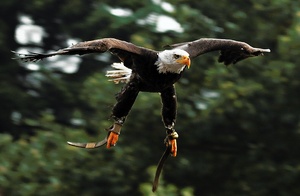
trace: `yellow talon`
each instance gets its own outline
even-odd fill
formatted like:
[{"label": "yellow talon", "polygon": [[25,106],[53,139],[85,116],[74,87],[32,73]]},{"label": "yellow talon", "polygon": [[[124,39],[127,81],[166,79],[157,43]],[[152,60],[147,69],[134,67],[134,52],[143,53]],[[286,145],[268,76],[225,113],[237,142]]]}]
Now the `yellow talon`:
[{"label": "yellow talon", "polygon": [[177,153],[177,143],[176,139],[170,139],[171,151],[170,153],[172,157],[176,157]]},{"label": "yellow talon", "polygon": [[111,146],[115,146],[118,140],[119,136],[120,135],[114,132],[110,132],[109,136],[107,140],[107,145],[105,146],[109,149]]},{"label": "yellow talon", "polygon": [[122,125],[117,123],[113,123],[115,124],[108,130],[109,132],[109,134],[107,139],[107,143],[106,147],[109,148],[112,146],[115,146],[118,140]]}]

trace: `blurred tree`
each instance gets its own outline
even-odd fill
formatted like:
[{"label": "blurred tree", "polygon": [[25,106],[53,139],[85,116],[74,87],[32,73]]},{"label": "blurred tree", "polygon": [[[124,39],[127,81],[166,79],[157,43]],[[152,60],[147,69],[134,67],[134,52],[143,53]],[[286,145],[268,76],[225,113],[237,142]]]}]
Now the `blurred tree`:
[{"label": "blurred tree", "polygon": [[[94,140],[107,134],[103,129],[110,125],[109,118],[111,106],[115,103],[114,95],[122,87],[108,82],[104,75],[109,65],[118,59],[107,54],[83,56],[80,60],[65,58],[55,58],[32,65],[11,60],[10,50],[23,50],[44,51],[55,50],[82,40],[88,40],[106,37],[116,37],[147,47],[159,49],[163,45],[206,37],[229,38],[249,42],[252,46],[271,47],[272,53],[266,57],[248,60],[227,68],[216,63],[216,54],[209,54],[194,60],[191,67],[177,85],[179,104],[177,128],[180,135],[178,157],[169,159],[164,169],[164,177],[156,195],[298,195],[300,191],[297,185],[299,177],[299,100],[299,48],[300,2],[291,0],[261,1],[217,1],[213,0],[195,1],[172,0],[168,1],[111,1],[81,0],[65,1],[52,0],[46,1],[34,0],[30,2],[10,0],[5,0],[0,2],[0,46],[2,65],[0,69],[0,147],[0,194],[5,195],[129,195],[151,195],[150,190],[152,178],[145,170],[153,172],[151,168],[155,165],[164,149],[163,139],[165,135],[160,118],[160,100],[157,94],[141,93],[125,125],[118,145],[112,149],[87,150],[71,148],[65,144],[65,140],[80,141]],[[15,32],[23,24],[28,24],[28,18],[31,25],[43,28],[42,42],[21,43],[16,41]],[[181,25],[174,30],[167,29],[170,22],[163,25],[163,30],[159,28],[159,17],[173,18]],[[72,64],[78,64],[78,68],[72,66],[73,71],[66,68]]]}]

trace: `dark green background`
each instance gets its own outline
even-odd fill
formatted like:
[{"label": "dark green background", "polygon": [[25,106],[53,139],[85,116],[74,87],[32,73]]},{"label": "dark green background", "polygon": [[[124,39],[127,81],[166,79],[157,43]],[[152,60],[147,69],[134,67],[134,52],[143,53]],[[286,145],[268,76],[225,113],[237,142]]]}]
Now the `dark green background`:
[{"label": "dark green background", "polygon": [[[0,195],[152,195],[151,188],[155,167],[165,147],[163,143],[165,132],[160,115],[160,95],[141,92],[124,126],[118,145],[108,151],[104,148],[93,150],[78,149],[67,145],[65,141],[95,141],[106,136],[105,128],[109,127],[112,122],[109,118],[111,108],[115,102],[114,95],[122,87],[107,81],[104,75],[110,64],[118,60],[111,55],[107,61],[98,60],[99,55],[88,55],[83,57],[78,71],[69,75],[57,69],[50,69],[45,61],[38,62],[40,69],[36,71],[28,70],[23,63],[11,59],[14,55],[9,51],[17,50],[21,47],[38,48],[45,52],[68,46],[65,41],[69,39],[88,40],[106,37],[115,37],[149,48],[160,49],[163,45],[193,40],[203,37],[228,38],[246,42],[255,47],[270,48],[272,52],[262,57],[251,58],[229,67],[216,63],[217,52],[201,56],[193,61],[190,69],[185,71],[183,78],[177,83],[178,105],[178,117],[176,128],[180,136],[178,143],[178,156],[167,161],[156,195],[211,195],[232,196],[251,195],[255,196],[276,195],[287,196],[300,194],[300,125],[299,121],[300,103],[299,99],[300,91],[300,2],[295,0],[208,0],[194,1],[174,0],[166,1],[174,6],[174,12],[169,12],[161,8],[161,4],[150,1],[132,0],[128,1],[64,0],[33,0],[29,1],[1,0],[0,6]],[[22,45],[15,41],[15,31],[20,23],[19,18],[24,15],[31,17],[35,24],[43,27],[46,34],[41,44],[30,43]],[[179,33],[175,31],[159,32],[155,27],[155,23],[140,25],[136,21],[145,18],[151,14],[171,16],[180,23],[185,32]],[[124,17],[115,16],[108,12],[109,8],[125,8],[132,11],[131,15]]]}]

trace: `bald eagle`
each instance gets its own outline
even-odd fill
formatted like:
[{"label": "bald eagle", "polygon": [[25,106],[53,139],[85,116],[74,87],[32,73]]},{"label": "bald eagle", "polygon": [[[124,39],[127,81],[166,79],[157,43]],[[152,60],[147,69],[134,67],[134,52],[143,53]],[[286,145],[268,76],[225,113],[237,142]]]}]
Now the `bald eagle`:
[{"label": "bald eagle", "polygon": [[107,76],[116,83],[122,82],[126,83],[116,97],[117,101],[112,110],[113,125],[108,130],[108,136],[103,140],[99,142],[80,143],[68,142],[71,145],[84,148],[94,148],[99,147],[105,144],[109,148],[116,145],[122,127],[140,91],[147,92],[156,92],[160,93],[162,105],[162,118],[167,135],[165,140],[167,148],[159,163],[153,189],[154,192],[157,186],[159,174],[163,163],[169,154],[175,157],[177,153],[177,145],[176,140],[179,136],[175,130],[175,124],[177,109],[177,102],[174,84],[180,79],[185,69],[190,67],[191,60],[205,53],[213,51],[220,51],[220,55],[218,61],[224,63],[225,65],[234,64],[249,57],[263,55],[264,52],[271,52],[267,49],[255,48],[246,43],[227,39],[221,39],[203,38],[193,41],[168,45],[166,50],[157,51],[135,45],[131,43],[113,38],[104,38],[90,41],[80,42],[70,47],[61,49],[55,52],[44,54],[39,53],[19,54],[18,59],[27,62],[35,62],[51,56],[60,55],[82,55],[90,53],[103,53],[108,51],[119,58],[122,63],[112,64],[117,70],[108,71]]}]

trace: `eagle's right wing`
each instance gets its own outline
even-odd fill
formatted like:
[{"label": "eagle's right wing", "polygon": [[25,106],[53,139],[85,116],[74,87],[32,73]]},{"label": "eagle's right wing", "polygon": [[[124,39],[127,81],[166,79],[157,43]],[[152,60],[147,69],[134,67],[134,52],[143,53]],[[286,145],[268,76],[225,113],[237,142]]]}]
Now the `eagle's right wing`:
[{"label": "eagle's right wing", "polygon": [[123,62],[132,54],[138,55],[142,55],[145,51],[150,51],[150,49],[143,48],[135,45],[131,43],[113,38],[104,38],[102,39],[94,40],[90,41],[80,42],[67,48],[64,48],[54,52],[43,54],[44,53],[39,53],[29,52],[29,54],[20,54],[15,52],[13,52],[19,56],[20,57],[14,58],[21,60],[25,62],[36,62],[45,58],[57,55],[82,55],[92,53],[105,53],[103,52],[109,51],[115,55],[117,55]]}]

